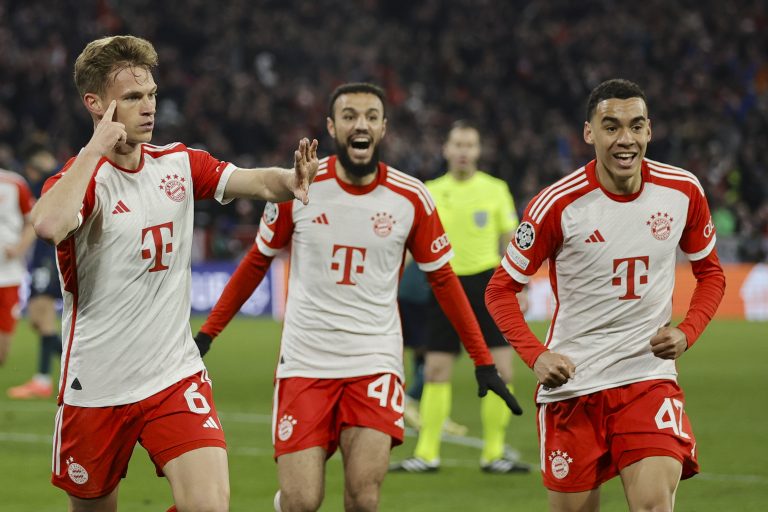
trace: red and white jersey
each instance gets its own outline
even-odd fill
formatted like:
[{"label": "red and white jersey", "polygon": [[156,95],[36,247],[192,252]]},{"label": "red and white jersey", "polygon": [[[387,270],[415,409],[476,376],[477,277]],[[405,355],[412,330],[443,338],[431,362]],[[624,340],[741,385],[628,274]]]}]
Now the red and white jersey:
[{"label": "red and white jersey", "polygon": [[310,187],[310,202],[306,206],[296,200],[267,206],[260,227],[256,245],[265,256],[274,256],[282,247],[291,246],[288,294],[277,377],[341,378],[381,373],[394,373],[404,380],[402,335],[397,302],[397,290],[406,248],[410,250],[419,267],[428,273],[446,264],[453,254],[429,193],[420,180],[380,163],[376,180],[366,187],[356,187],[344,183],[336,176],[336,156],[321,160],[318,175]]},{"label": "red and white jersey", "polygon": [[[165,146],[142,145],[141,162],[136,170],[123,169],[103,157],[98,164],[86,192],[76,231],[57,246],[57,259],[64,292],[63,325],[63,351],[59,398],[69,405],[92,407],[119,405],[139,401],[204,368],[189,327],[191,276],[190,272],[194,200],[210,198],[223,202],[224,187],[236,166],[216,159],[204,151],[189,149],[179,142]],[[53,186],[74,162],[73,157],[61,171],[46,182],[43,193]]]},{"label": "red and white jersey", "polygon": [[24,178],[16,173],[0,169],[0,287],[20,285],[26,274],[26,262],[23,258],[7,259],[5,251],[6,247],[17,245],[20,241],[25,221],[34,204],[34,198]]},{"label": "red and white jersey", "polygon": [[715,248],[715,233],[703,189],[694,175],[685,170],[645,159],[642,164],[642,188],[635,194],[627,196],[611,194],[599,185],[593,161],[540,192],[528,205],[522,222],[502,261],[503,267],[515,281],[525,284],[545,260],[549,260],[549,276],[555,299],[555,313],[547,334],[546,345],[550,350],[569,356],[576,366],[575,378],[557,389],[539,388],[537,402],[551,402],[640,381],[655,379],[676,379],[675,361],[657,358],[651,353],[650,339],[659,328],[670,323],[677,247],[692,261],[704,259]]}]

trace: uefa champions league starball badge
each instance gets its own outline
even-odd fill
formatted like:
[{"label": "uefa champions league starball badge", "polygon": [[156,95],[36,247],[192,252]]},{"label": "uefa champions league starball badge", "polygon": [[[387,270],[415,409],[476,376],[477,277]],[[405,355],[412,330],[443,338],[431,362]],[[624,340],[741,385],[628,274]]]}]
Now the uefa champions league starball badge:
[{"label": "uefa champions league starball badge", "polygon": [[528,249],[533,246],[535,239],[535,230],[532,224],[526,221],[519,225],[515,233],[515,243],[519,249],[524,250]]}]

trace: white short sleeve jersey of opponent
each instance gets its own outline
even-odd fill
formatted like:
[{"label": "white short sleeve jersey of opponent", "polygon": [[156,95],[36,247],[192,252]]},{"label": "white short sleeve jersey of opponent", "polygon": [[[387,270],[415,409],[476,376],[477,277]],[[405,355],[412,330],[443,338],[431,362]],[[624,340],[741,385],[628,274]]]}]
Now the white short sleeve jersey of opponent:
[{"label": "white short sleeve jersey of opponent", "polygon": [[406,248],[410,250],[420,268],[428,272],[442,267],[453,254],[426,187],[417,179],[380,163],[376,180],[368,186],[356,187],[345,184],[336,177],[336,156],[321,160],[318,174],[310,189],[310,202],[306,206],[297,201],[268,205],[260,226],[257,245],[262,254],[271,256],[291,244],[288,296],[277,377],[343,378],[380,373],[394,373],[403,380],[402,335],[397,304],[397,290]]},{"label": "white short sleeve jersey of opponent", "polygon": [[26,274],[25,262],[23,258],[8,260],[5,254],[5,247],[16,245],[20,242],[25,219],[34,204],[34,198],[25,180],[18,174],[0,169],[0,287],[16,286],[21,284]]},{"label": "white short sleeve jersey of opponent", "polygon": [[632,196],[613,195],[601,187],[597,180],[593,161],[540,192],[528,205],[523,219],[501,263],[514,280],[525,284],[544,261],[549,261],[549,276],[555,299],[555,313],[546,338],[546,347],[572,359],[576,367],[575,377],[557,389],[539,388],[536,395],[539,403],[561,400],[639,381],[655,379],[676,379],[675,360],[661,360],[651,353],[650,339],[659,328],[670,323],[677,247],[692,261],[705,258],[715,247],[714,229],[703,190],[695,176],[685,170],[645,159],[642,164],[642,189]]},{"label": "white short sleeve jersey of opponent", "polygon": [[[189,327],[193,217],[193,200],[215,198],[222,203],[225,186],[235,166],[216,160],[207,153],[176,143],[165,146],[142,145],[141,163],[136,170],[122,169],[105,158],[101,159],[88,187],[79,217],[79,227],[57,247],[57,261],[63,286],[64,307],[62,316],[63,350],[59,400],[71,405],[91,407],[119,405],[139,401],[204,368]],[[43,193],[52,186],[73,162],[72,158],[60,173],[48,180]]]}]

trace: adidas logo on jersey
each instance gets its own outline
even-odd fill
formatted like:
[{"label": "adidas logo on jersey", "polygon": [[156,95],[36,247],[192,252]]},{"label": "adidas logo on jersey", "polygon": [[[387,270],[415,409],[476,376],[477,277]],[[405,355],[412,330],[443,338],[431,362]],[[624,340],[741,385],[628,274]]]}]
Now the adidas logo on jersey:
[{"label": "adidas logo on jersey", "polygon": [[210,415],[203,425],[203,428],[207,428],[218,429],[220,428],[214,419],[213,419]]},{"label": "adidas logo on jersey", "polygon": [[322,224],[327,225],[329,225],[329,222],[327,218],[325,213],[323,213],[311,221],[313,222],[312,223]]},{"label": "adidas logo on jersey", "polygon": [[124,204],[122,200],[119,200],[116,205],[112,212],[112,214],[117,214],[130,212],[131,210]]},{"label": "adidas logo on jersey", "polygon": [[600,230],[595,230],[585,241],[585,243],[596,243],[605,242],[605,240],[599,231]]}]

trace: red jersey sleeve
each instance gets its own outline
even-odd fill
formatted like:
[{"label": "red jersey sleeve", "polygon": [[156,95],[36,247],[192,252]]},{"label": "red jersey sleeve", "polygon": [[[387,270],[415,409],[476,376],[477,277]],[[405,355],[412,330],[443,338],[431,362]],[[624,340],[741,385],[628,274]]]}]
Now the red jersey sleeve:
[{"label": "red jersey sleeve", "polygon": [[555,199],[551,197],[552,193],[549,188],[544,190],[531,200],[525,210],[523,218],[507,248],[501,262],[502,266],[512,279],[522,284],[527,284],[533,274],[537,271],[544,261],[554,256],[562,243],[563,235],[560,221],[561,207],[556,203],[549,203]]},{"label": "red jersey sleeve", "polygon": [[685,227],[679,243],[681,249],[691,261],[696,261],[704,258],[711,253],[715,246],[715,229],[704,193],[699,183],[691,183],[688,194],[690,199]]},{"label": "red jersey sleeve", "polygon": [[511,344],[524,362],[531,368],[540,354],[547,350],[530,329],[525,319],[516,295],[523,289],[523,285],[512,278],[506,270],[499,266],[486,287],[485,300],[487,309],[507,341]]},{"label": "red jersey sleeve", "polygon": [[[96,205],[95,182],[94,176],[96,171],[106,159],[102,158],[97,165],[89,183],[84,196],[82,206],[78,215],[78,229],[82,224],[88,218],[93,211]],[[74,163],[77,157],[71,157],[66,163],[59,172],[46,180],[41,191],[41,197],[57,183]]]},{"label": "red jersey sleeve", "polygon": [[688,347],[693,345],[713,317],[724,295],[726,283],[724,273],[719,261],[716,250],[711,250],[703,259],[691,261],[692,271],[697,281],[690,303],[689,308],[684,319],[677,327],[686,335]]},{"label": "red jersey sleeve", "polygon": [[415,209],[413,225],[406,244],[413,256],[420,269],[425,272],[431,272],[444,266],[453,256],[453,251],[429,192],[425,186],[421,185],[419,189],[419,200],[414,202]]},{"label": "red jersey sleeve", "polygon": [[488,349],[478,322],[463,288],[458,278],[452,269],[449,263],[446,263],[438,269],[425,273],[432,288],[437,301],[459,336],[462,343],[476,366],[495,364]]},{"label": "red jersey sleeve", "polygon": [[220,297],[200,331],[209,335],[213,338],[219,335],[241,308],[264,278],[272,260],[271,256],[266,256],[259,251],[255,244],[240,263],[225,287]]},{"label": "red jersey sleeve", "polygon": [[267,256],[272,257],[276,255],[279,251],[290,243],[294,229],[294,225],[292,213],[294,201],[286,201],[278,204],[272,203],[267,203],[259,226],[258,234],[256,238],[256,246],[261,253]]},{"label": "red jersey sleeve", "polygon": [[223,204],[230,201],[224,201],[224,190],[231,173],[238,169],[234,165],[228,162],[218,160],[204,150],[190,148],[186,148],[189,159],[193,184],[194,194],[196,200],[215,198],[219,202]]}]

